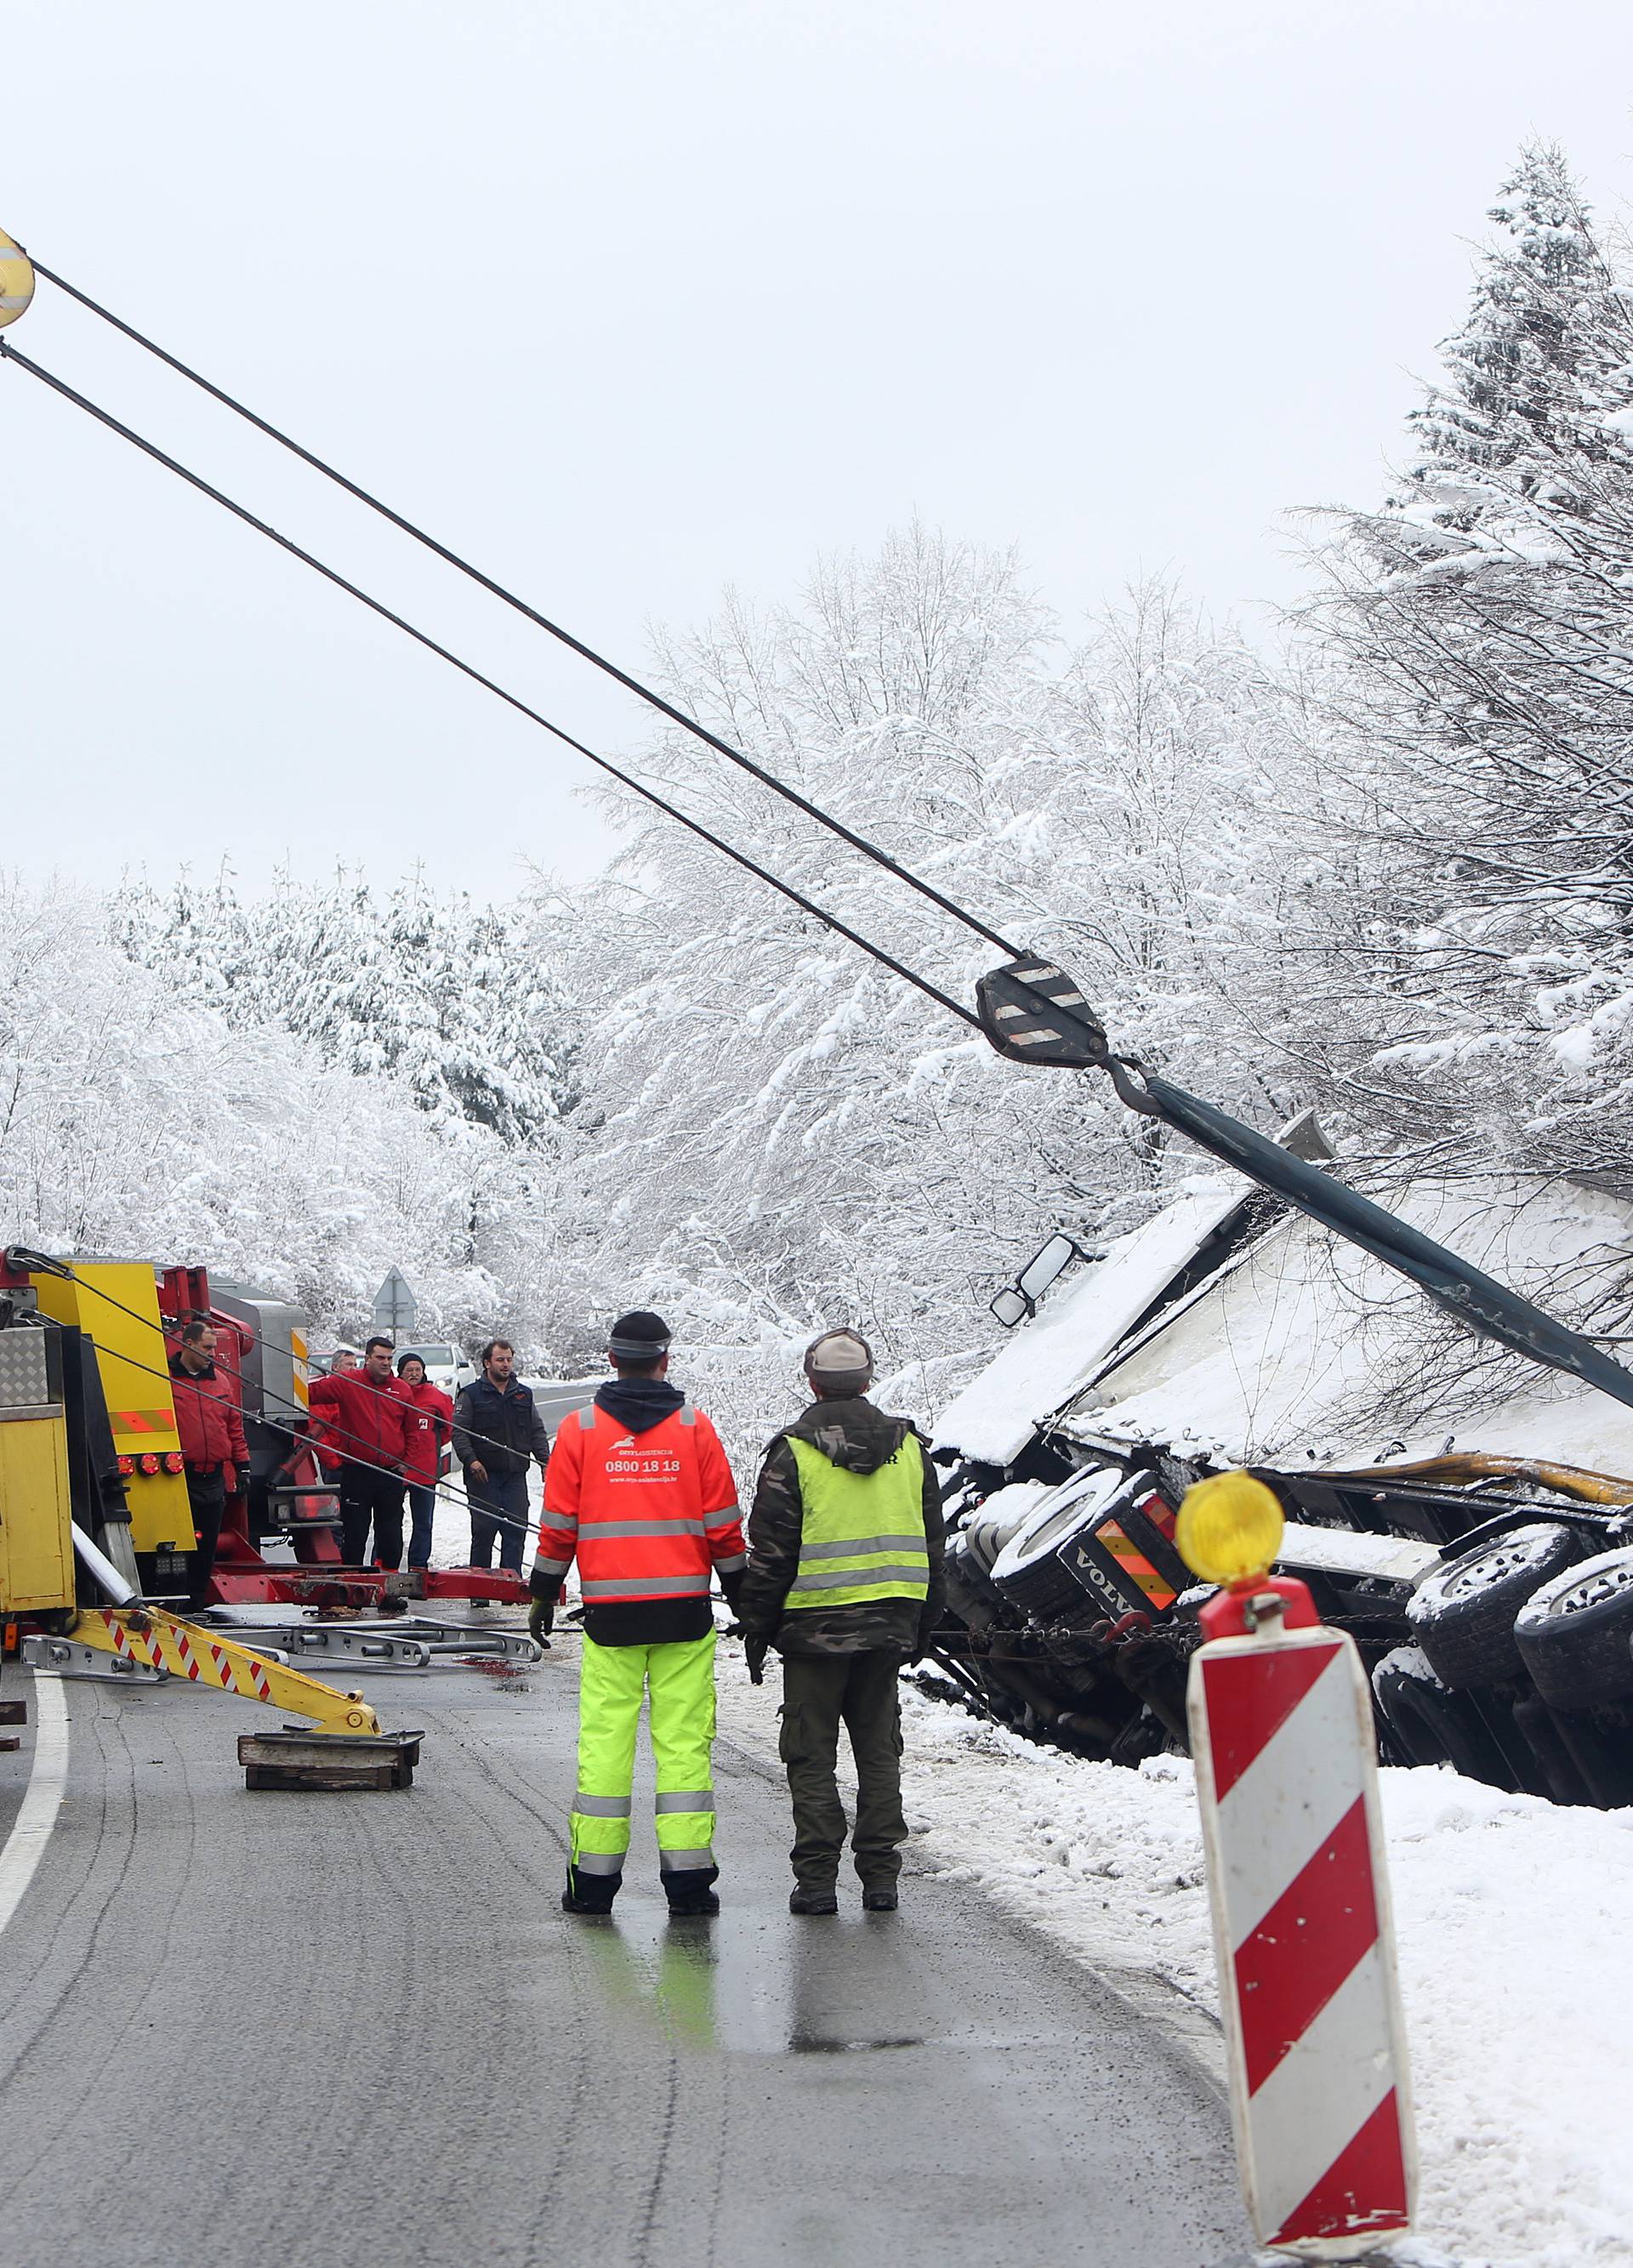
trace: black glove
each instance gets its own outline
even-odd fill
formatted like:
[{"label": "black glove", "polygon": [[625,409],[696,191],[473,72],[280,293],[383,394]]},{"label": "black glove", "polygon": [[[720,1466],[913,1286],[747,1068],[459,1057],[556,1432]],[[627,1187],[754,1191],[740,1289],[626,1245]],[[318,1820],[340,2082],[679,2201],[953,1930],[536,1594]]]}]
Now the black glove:
[{"label": "black glove", "polygon": [[235,1467],[237,1491],[240,1495],[248,1496],[250,1487],[252,1468],[248,1462],[239,1464]]},{"label": "black glove", "polygon": [[721,1590],[734,1619],[740,1616],[742,1594],[747,1571],[743,1566],[728,1572],[720,1572],[720,1578]]},{"label": "black glove", "polygon": [[536,1597],[530,1602],[528,1617],[528,1627],[530,1638],[548,1651],[549,1644],[548,1633],[553,1629],[554,1599]]},{"label": "black glove", "polygon": [[744,1656],[748,1668],[751,1683],[757,1686],[764,1683],[764,1667],[768,1649],[768,1640],[765,1636],[750,1635],[744,1640]]}]

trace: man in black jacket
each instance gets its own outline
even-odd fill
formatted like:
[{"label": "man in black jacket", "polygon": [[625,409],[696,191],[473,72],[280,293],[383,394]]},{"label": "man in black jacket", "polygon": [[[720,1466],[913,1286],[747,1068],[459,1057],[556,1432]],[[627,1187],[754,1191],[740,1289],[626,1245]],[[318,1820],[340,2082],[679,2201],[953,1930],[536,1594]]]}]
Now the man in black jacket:
[{"label": "man in black jacket", "polygon": [[824,1332],[807,1351],[804,1369],[816,1400],[770,1447],[758,1481],[748,1530],[749,1564],[739,1609],[751,1676],[758,1683],[768,1645],[784,1656],[780,1745],[794,1805],[792,1912],[832,1915],[846,1821],[835,1779],[839,1727],[848,1731],[859,1782],[853,1852],[866,1911],[893,1911],[906,1828],[901,1807],[899,1669],[921,1653],[942,1613],[943,1528],[937,1476],[912,1421],[885,1415],[866,1398],[873,1374],[872,1351],[853,1331]]},{"label": "man in black jacket", "polygon": [[530,1521],[527,1476],[533,1458],[543,1470],[549,1457],[549,1438],[530,1390],[514,1376],[514,1350],[507,1341],[494,1339],[482,1350],[483,1375],[462,1390],[455,1403],[452,1435],[454,1451],[462,1466],[471,1516],[471,1566],[491,1567],[495,1535],[499,1538],[499,1565],[520,1572]]}]

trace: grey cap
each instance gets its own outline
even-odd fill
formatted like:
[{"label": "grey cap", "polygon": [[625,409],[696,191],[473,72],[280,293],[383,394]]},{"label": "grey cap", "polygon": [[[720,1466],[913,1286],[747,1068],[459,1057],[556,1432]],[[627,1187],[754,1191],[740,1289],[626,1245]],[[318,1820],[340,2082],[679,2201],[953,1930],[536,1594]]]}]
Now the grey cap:
[{"label": "grey cap", "polygon": [[631,1311],[619,1317],[613,1326],[609,1341],[609,1351],[616,1362],[621,1360],[637,1364],[657,1359],[670,1349],[671,1334],[664,1320],[652,1311]]},{"label": "grey cap", "polygon": [[815,1386],[839,1386],[853,1383],[857,1391],[863,1391],[873,1377],[874,1360],[870,1346],[858,1334],[843,1327],[823,1333],[809,1345],[804,1359],[804,1372]]}]

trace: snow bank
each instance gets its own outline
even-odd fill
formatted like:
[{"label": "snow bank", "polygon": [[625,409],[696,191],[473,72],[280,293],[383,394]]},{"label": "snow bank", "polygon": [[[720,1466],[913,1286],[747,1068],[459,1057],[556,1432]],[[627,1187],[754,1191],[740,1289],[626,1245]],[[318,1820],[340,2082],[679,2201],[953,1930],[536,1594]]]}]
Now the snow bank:
[{"label": "snow bank", "polygon": [[1037,1424],[1079,1390],[1167,1285],[1244,1201],[1247,1184],[1231,1174],[1198,1179],[1147,1226],[1115,1241],[1105,1256],[1045,1302],[1037,1315],[1020,1325],[984,1371],[947,1406],[936,1425],[936,1440],[986,1462],[1006,1466],[1028,1442]]},{"label": "snow bank", "polygon": [[[1385,1771],[1384,1801],[1423,2169],[1419,2261],[1450,2253],[1463,2268],[1555,2268],[1633,2258],[1633,2162],[1615,2141],[1633,2120],[1633,2062],[1626,2045],[1627,2011],[1633,2007],[1633,1814],[1563,1810],[1435,1771]],[[909,1815],[927,1829],[927,1849],[1093,1962],[1138,1962],[1216,2014],[1217,2005],[1191,1764],[1178,1758],[1155,1758],[1137,1772],[1060,1758],[923,1700],[908,1700]]]},{"label": "snow bank", "polygon": [[[1570,2268],[1633,2259],[1633,2157],[1621,2139],[1633,2124],[1633,2060],[1626,2048],[1627,2011],[1633,2007],[1633,1814],[1564,1810],[1434,1771],[1386,1771],[1381,1777],[1422,2165],[1421,2237],[1394,2257],[1430,2268]],[[1164,1756],[1135,1771],[1082,1763],[1036,1747],[905,1689],[907,1808],[917,1854],[966,1879],[1105,1972],[1143,1970],[1216,2015],[1217,2007],[1192,1766]],[[775,1680],[750,1690],[735,1648],[721,1652],[722,1729],[765,1749],[775,1740]]]}]

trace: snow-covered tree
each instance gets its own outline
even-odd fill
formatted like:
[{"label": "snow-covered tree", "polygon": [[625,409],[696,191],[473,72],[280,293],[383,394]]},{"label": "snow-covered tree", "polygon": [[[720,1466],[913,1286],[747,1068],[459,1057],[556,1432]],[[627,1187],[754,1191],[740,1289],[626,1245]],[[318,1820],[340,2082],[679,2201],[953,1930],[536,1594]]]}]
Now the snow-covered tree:
[{"label": "snow-covered tree", "polygon": [[504,916],[460,895],[438,895],[416,874],[377,902],[366,881],[341,872],[329,886],[300,885],[284,873],[265,898],[241,902],[225,878],[201,894],[184,875],[164,898],[147,887],[130,892],[118,908],[115,934],[136,960],[163,969],[173,986],[221,1012],[239,1029],[275,1026],[314,1044],[327,1061],[346,1071],[398,1079],[433,1118],[459,1117],[524,1147],[547,1135],[572,1094],[567,1014],[536,922],[528,956],[508,952]]},{"label": "snow-covered tree", "polygon": [[497,1135],[453,1119],[439,1126],[392,1080],[333,1068],[313,1046],[271,1029],[241,1030],[212,1008],[181,998],[159,971],[140,968],[107,940],[107,909],[93,897],[60,888],[36,891],[0,881],[0,1238],[63,1250],[135,1252],[166,1260],[200,1261],[307,1304],[320,1328],[357,1331],[387,1266],[401,1263],[417,1287],[428,1327],[476,1334],[525,1300],[553,1207]]},{"label": "snow-covered tree", "polygon": [[1444,369],[1411,424],[1415,453],[1382,510],[1351,517],[1327,558],[1333,587],[1313,616],[1332,661],[1324,721],[1331,755],[1352,777],[1369,902],[1320,988],[1349,1033],[1346,1074],[1378,1123],[1409,1139],[1633,1175],[1625,1100],[1633,1089],[1633,297],[1557,151],[1528,148],[1492,213],[1500,234],[1481,257],[1470,315],[1443,350]]},{"label": "snow-covered tree", "polygon": [[[565,1243],[591,1279],[676,1311],[753,1372],[762,1349],[787,1369],[789,1349],[836,1314],[860,1322],[888,1363],[938,1362],[992,1337],[985,1300],[1062,1220],[1089,1239],[1134,1221],[1197,1162],[1165,1152],[1095,1079],[1016,1069],[921,996],[669,822],[634,814],[613,800],[632,839],[580,922],[565,980],[585,1005],[584,1100],[566,1126]],[[822,565],[797,608],[756,612],[735,602],[700,633],[665,642],[662,674],[673,698],[1016,942],[1056,953],[1077,973],[1119,1040],[1274,1123],[1299,1094],[1243,1035],[1270,1024],[1284,936],[1306,883],[1273,839],[1297,802],[1282,771],[1302,753],[1261,667],[1162,587],[1137,591],[1071,653],[1008,561],[912,527],[875,556]],[[800,889],[963,1002],[1001,954],[719,758],[669,733],[649,751],[647,776]]]}]

